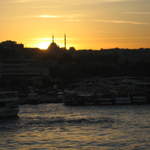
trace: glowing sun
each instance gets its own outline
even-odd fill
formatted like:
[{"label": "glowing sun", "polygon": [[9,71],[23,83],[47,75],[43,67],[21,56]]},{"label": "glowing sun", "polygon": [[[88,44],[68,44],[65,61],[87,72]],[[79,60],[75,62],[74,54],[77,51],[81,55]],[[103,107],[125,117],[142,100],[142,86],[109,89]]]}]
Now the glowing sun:
[{"label": "glowing sun", "polygon": [[49,47],[50,43],[51,42],[45,41],[43,42],[41,42],[37,44],[37,47],[41,49],[47,49]]}]

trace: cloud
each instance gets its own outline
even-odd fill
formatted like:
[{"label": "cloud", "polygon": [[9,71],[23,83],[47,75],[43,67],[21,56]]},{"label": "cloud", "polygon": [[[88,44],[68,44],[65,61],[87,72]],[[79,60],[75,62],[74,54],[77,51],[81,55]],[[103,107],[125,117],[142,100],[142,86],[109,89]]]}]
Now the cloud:
[{"label": "cloud", "polygon": [[130,1],[128,0],[102,0],[104,1],[117,2]]},{"label": "cloud", "polygon": [[58,18],[62,18],[62,16],[52,15],[40,15],[38,16],[34,16],[37,18],[52,18],[50,19],[55,18],[53,19]]},{"label": "cloud", "polygon": [[68,14],[60,15],[55,15],[45,14],[41,14],[43,15],[32,16],[28,16],[26,17],[35,18],[40,18],[51,19],[64,18],[62,19],[74,20],[75,19],[76,20],[80,18],[84,17],[84,15],[78,14],[73,14],[69,15],[71,14],[67,15]]},{"label": "cloud", "polygon": [[78,19],[82,16],[77,14],[72,15],[74,14],[70,15],[72,16],[68,15],[61,16],[57,15],[48,15],[47,14],[43,15],[34,16],[31,18],[37,18],[50,19],[58,19],[62,18],[63,21],[68,22],[79,22],[82,20]]},{"label": "cloud", "polygon": [[[137,1],[135,0],[94,0],[96,1],[88,0],[84,1],[78,0],[73,0],[71,1],[73,5],[74,4],[77,3],[75,4],[80,4],[95,3],[100,3],[103,2],[101,3],[106,2],[126,2]],[[40,2],[42,1],[41,0],[13,0],[14,3],[21,3],[36,2]],[[55,2],[51,1],[51,3],[70,3],[70,0],[65,0],[61,2],[59,0],[55,0]],[[49,0],[42,0],[43,1],[45,1],[49,2]]]},{"label": "cloud", "polygon": [[125,14],[129,14],[138,15],[150,15],[150,12],[138,11],[133,11],[129,12],[125,12]]},{"label": "cloud", "polygon": [[104,23],[119,24],[124,24],[139,25],[149,25],[150,23],[146,22],[142,22],[130,20],[113,20],[109,19],[111,20],[103,19],[94,19],[92,20],[88,18],[87,19],[85,15],[77,14],[68,15],[66,14],[62,15],[58,15],[44,14],[40,14],[42,15],[28,16],[24,16],[24,18],[35,18],[39,19],[37,18],[42,19],[42,18],[45,19],[61,19],[61,21],[70,22],[81,22],[82,20],[90,22],[89,21]]},{"label": "cloud", "polygon": [[145,25],[150,23],[142,22],[133,21],[123,20],[95,20],[96,22],[107,23],[120,24],[126,24],[139,25]]},{"label": "cloud", "polygon": [[38,0],[14,0],[14,3],[22,3],[33,2],[40,1]]},{"label": "cloud", "polygon": [[79,19],[70,19],[72,18],[64,20],[66,22],[75,22],[73,23],[77,22],[75,23],[80,22],[82,21]]}]

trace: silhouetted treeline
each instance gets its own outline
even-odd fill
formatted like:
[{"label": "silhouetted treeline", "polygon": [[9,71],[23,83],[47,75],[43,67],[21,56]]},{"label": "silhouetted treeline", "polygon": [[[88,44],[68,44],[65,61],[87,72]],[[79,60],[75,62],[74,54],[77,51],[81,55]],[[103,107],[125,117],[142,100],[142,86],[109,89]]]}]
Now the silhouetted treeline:
[{"label": "silhouetted treeline", "polygon": [[[76,50],[72,47],[68,50],[59,47],[56,43],[52,43],[49,47],[47,51],[42,51],[36,48],[24,48],[23,45],[15,46],[16,43],[10,44],[12,42],[11,41],[4,43],[0,43],[0,60],[2,61],[8,59],[33,59],[39,61],[48,67],[49,71],[49,77],[54,78],[68,82],[70,82],[70,80],[79,79],[96,76],[125,76],[123,75],[132,76],[150,76],[150,71],[149,67],[150,65],[150,49],[143,49],[145,48],[137,49],[121,49],[117,48],[113,49],[89,50]],[[8,42],[10,46],[7,46]]]}]

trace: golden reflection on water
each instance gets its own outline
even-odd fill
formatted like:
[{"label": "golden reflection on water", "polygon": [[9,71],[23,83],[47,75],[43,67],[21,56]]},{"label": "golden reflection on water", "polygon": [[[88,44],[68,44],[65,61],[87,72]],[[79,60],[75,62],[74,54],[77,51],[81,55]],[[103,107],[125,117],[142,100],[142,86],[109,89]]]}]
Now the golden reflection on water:
[{"label": "golden reflection on water", "polygon": [[[80,108],[67,109],[59,105],[44,105],[42,106],[35,107],[31,106],[25,107],[20,110],[20,119],[13,123],[7,123],[2,126],[0,124],[0,150],[10,149],[19,150],[80,150],[149,150],[150,144],[150,112],[149,106],[141,108],[137,107],[119,108],[120,107],[111,108],[97,108],[93,109],[85,108],[84,109]],[[90,110],[90,114],[88,118],[88,114]],[[98,122],[91,122],[96,120]],[[3,149],[1,147],[5,147]]]},{"label": "golden reflection on water", "polygon": [[92,128],[87,126],[81,127],[68,126],[68,128],[66,127],[59,127],[59,126],[51,128],[52,127],[48,128],[45,129],[40,127],[28,129],[28,132],[23,129],[19,131],[14,135],[12,134],[8,140],[9,140],[13,139],[14,143],[18,149],[17,150],[21,149],[22,150],[37,150],[42,149],[40,150],[50,149],[54,150],[61,149],[66,149],[66,148],[70,150],[80,149],[91,150],[97,150],[101,147],[101,150],[107,150],[111,147],[106,145],[108,145],[108,143],[113,143],[119,139],[124,134],[117,130],[105,129],[101,129],[97,130],[98,126],[96,125],[97,126],[92,126]]}]

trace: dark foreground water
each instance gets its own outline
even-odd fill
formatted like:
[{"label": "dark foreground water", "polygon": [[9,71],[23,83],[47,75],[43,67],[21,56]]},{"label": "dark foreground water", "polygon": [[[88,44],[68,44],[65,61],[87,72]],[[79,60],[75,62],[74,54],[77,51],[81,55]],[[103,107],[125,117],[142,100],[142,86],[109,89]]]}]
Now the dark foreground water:
[{"label": "dark foreground water", "polygon": [[78,107],[66,107],[61,104],[43,104],[45,105],[30,106],[32,105],[21,106],[19,115],[20,119],[12,121],[6,121],[0,122],[0,150],[65,150],[128,150],[150,150],[150,106],[118,106]]}]

